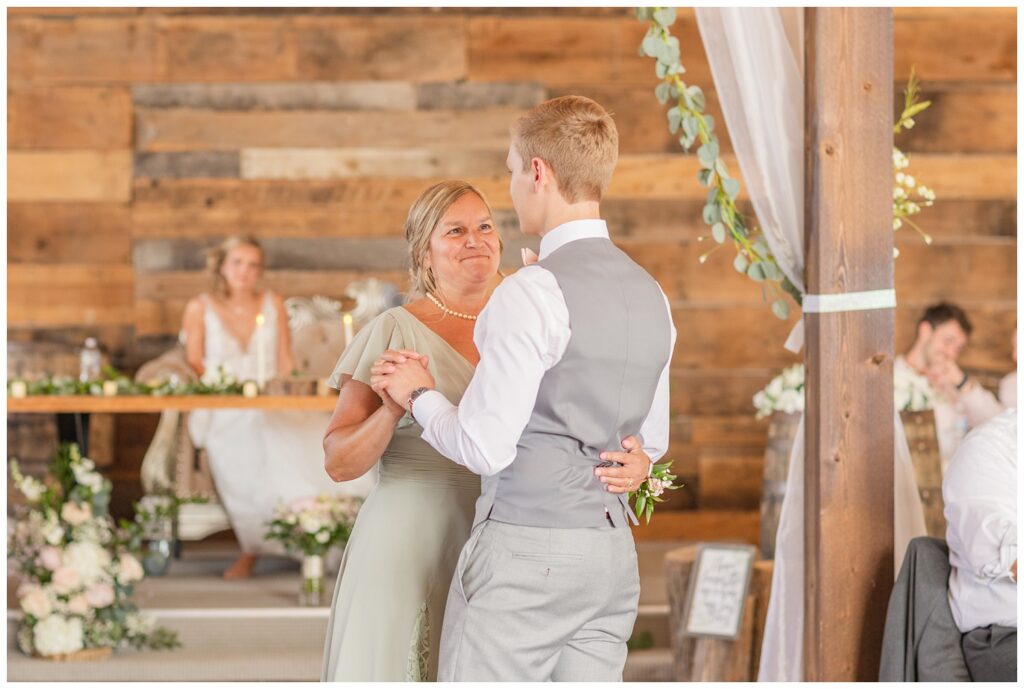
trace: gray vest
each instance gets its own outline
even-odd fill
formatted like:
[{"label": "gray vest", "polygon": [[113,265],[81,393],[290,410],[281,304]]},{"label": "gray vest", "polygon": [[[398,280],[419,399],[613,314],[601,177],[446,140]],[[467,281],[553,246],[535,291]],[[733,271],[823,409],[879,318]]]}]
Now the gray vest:
[{"label": "gray vest", "polygon": [[616,527],[626,527],[625,512],[631,517],[625,497],[607,492],[593,472],[602,451],[621,449],[621,439],[631,434],[638,434],[651,406],[659,378],[670,357],[670,322],[662,294],[655,280],[608,239],[596,238],[568,242],[529,270],[546,269],[554,275],[564,296],[570,320],[571,337],[561,360],[544,374],[530,420],[518,442],[515,461],[496,475],[483,478],[475,523],[488,519],[517,525],[556,528],[608,527],[609,517]]}]

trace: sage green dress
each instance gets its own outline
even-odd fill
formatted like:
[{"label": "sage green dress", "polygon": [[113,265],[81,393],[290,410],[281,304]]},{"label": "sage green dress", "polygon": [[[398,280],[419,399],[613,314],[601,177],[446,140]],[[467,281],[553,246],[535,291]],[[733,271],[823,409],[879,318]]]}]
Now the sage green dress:
[{"label": "sage green dress", "polygon": [[[469,535],[480,487],[479,477],[441,455],[420,438],[423,429],[407,414],[400,422],[380,461],[379,481],[362,506],[342,560],[327,630],[321,680],[326,681],[436,681],[440,635],[447,596],[459,554]],[[474,366],[408,311],[400,306],[384,312],[360,331],[337,363],[329,383],[337,388],[344,373],[369,386],[372,363],[387,349],[411,349],[430,356],[428,365],[437,386],[446,398],[457,405],[473,374]]]}]

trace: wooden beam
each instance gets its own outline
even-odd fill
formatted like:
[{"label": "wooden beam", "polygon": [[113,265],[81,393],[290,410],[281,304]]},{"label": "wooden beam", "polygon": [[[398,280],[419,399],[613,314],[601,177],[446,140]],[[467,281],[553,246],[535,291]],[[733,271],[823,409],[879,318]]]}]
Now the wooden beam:
[{"label": "wooden beam", "polygon": [[[807,377],[805,493],[805,590],[804,679],[810,681],[864,681],[877,679],[887,602],[893,580],[893,424],[892,379],[894,310],[884,309],[823,314],[805,314]],[[891,9],[806,9],[806,199],[807,285],[809,294],[836,294],[893,288],[894,283],[891,190],[893,23]]]}]

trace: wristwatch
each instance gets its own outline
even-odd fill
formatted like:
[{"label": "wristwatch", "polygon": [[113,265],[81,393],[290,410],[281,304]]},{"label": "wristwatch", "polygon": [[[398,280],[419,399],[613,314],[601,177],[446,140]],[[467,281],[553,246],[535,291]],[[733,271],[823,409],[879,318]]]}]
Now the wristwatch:
[{"label": "wristwatch", "polygon": [[410,413],[412,413],[413,404],[418,397],[424,393],[431,390],[431,388],[425,387],[419,387],[411,392],[409,401]]}]

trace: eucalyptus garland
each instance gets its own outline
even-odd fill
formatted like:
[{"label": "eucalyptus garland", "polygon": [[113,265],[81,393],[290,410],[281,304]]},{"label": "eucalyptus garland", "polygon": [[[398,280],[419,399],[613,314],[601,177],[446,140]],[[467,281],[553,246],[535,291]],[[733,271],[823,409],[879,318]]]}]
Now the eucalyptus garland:
[{"label": "eucalyptus garland", "polygon": [[[686,84],[682,77],[686,70],[680,62],[680,42],[669,30],[676,20],[676,9],[671,7],[636,8],[637,18],[650,25],[640,47],[640,55],[656,58],[655,73],[660,82],[655,89],[655,95],[662,105],[673,102],[667,113],[669,131],[677,136],[682,149],[688,152],[699,142],[696,154],[701,167],[697,175],[698,182],[709,189],[702,213],[704,222],[710,227],[715,246],[699,258],[703,264],[711,253],[731,239],[737,252],[733,262],[733,268],[761,285],[764,301],[771,300],[772,312],[780,319],[787,319],[791,310],[783,295],[789,294],[798,305],[802,305],[802,295],[781,270],[762,233],[749,225],[735,203],[741,184],[732,177],[721,155],[713,117],[705,114],[705,95],[699,86]],[[930,245],[932,239],[908,217],[935,202],[934,192],[917,182],[905,169],[909,164],[908,158],[894,146],[893,161],[896,183],[893,196],[893,228],[898,230],[904,221],[913,226]],[[919,85],[912,70],[906,91],[904,108],[894,128],[895,134],[914,125],[913,117],[928,107],[930,102],[917,102]]]},{"label": "eucalyptus garland", "polygon": [[[100,378],[83,381],[69,376],[47,376],[40,379],[24,381],[28,395],[91,396],[105,396],[104,383],[112,381],[117,385],[117,395],[177,396],[182,395],[241,395],[243,391],[243,382],[236,379],[219,367],[211,376],[191,381],[181,382],[175,379],[146,382],[136,382],[112,367],[106,365]],[[12,391],[12,386],[19,381],[9,380],[7,384],[8,396]]]}]

